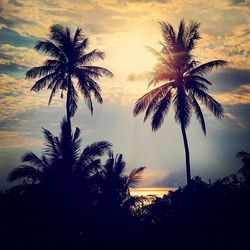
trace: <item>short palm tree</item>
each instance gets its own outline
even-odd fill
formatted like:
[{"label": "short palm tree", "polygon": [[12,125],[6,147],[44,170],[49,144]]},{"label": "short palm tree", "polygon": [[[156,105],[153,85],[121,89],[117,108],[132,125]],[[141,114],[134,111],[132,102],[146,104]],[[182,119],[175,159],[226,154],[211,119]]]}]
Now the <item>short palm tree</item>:
[{"label": "short palm tree", "polygon": [[46,145],[41,158],[31,152],[25,154],[22,159],[23,164],[11,171],[8,176],[8,181],[11,182],[21,180],[23,180],[23,184],[20,185],[24,187],[28,185],[41,184],[49,187],[59,185],[60,187],[65,186],[66,190],[70,188],[70,184],[79,183],[83,186],[86,184],[90,184],[101,166],[100,157],[109,152],[111,145],[108,141],[101,141],[90,144],[80,153],[80,131],[77,127],[73,135],[66,119],[63,119],[61,126],[61,133],[59,137],[54,136],[52,133],[45,129],[43,129]]},{"label": "short palm tree", "polygon": [[67,92],[66,105],[66,111],[68,123],[70,124],[70,118],[75,114],[77,107],[78,96],[73,79],[76,79],[77,85],[84,97],[89,109],[93,114],[92,93],[99,104],[103,102],[101,95],[101,89],[98,83],[95,81],[104,76],[112,77],[113,75],[110,71],[105,68],[91,65],[94,60],[99,59],[104,59],[105,53],[96,49],[90,52],[86,53],[86,50],[88,46],[88,40],[83,33],[81,28],[77,27],[75,34],[73,35],[68,27],[64,27],[57,24],[52,26],[51,27],[49,40],[43,40],[38,42],[35,47],[35,50],[45,52],[51,59],[46,60],[42,66],[31,68],[26,74],[26,78],[39,78],[31,89],[33,91],[39,91],[46,87],[51,90],[51,92],[48,103],[50,104],[52,99],[57,91],[61,90],[61,97],[63,97],[63,92]]},{"label": "short palm tree", "polygon": [[144,111],[145,111],[144,122],[152,114],[151,124],[153,132],[160,128],[168,111],[171,104],[174,106],[176,122],[180,125],[184,143],[186,159],[186,167],[187,183],[190,183],[191,178],[189,149],[186,130],[189,125],[192,111],[195,113],[205,135],[206,135],[206,127],[200,103],[204,105],[213,113],[216,118],[223,118],[223,108],[221,104],[217,102],[214,98],[207,93],[208,89],[207,85],[211,85],[211,83],[203,75],[220,66],[224,66],[227,62],[223,60],[218,60],[212,61],[202,64],[195,60],[192,51],[195,47],[197,41],[201,38],[199,32],[199,23],[192,21],[187,26],[183,19],[179,25],[178,34],[169,23],[164,22],[160,22],[163,39],[161,52],[158,52],[151,48],[149,49],[158,57],[158,62],[155,67],[150,76],[149,86],[161,83],[161,86],[155,88],[137,100],[133,111],[135,116]]},{"label": "short palm tree", "polygon": [[121,205],[129,198],[130,194],[129,189],[137,186],[141,178],[141,175],[146,167],[140,167],[132,170],[129,175],[125,174],[126,167],[126,163],[124,162],[122,154],[117,154],[115,157],[111,151],[109,157],[103,167],[100,173],[101,177],[101,190],[105,203],[106,201],[110,207],[116,207]]}]

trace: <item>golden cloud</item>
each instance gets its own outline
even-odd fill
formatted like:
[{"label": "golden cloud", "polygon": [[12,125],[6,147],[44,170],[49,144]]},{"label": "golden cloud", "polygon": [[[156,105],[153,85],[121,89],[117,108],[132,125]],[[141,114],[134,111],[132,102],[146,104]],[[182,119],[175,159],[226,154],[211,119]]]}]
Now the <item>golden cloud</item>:
[{"label": "golden cloud", "polygon": [[17,47],[7,44],[2,44],[4,45],[0,45],[0,64],[15,64],[29,67],[36,66],[40,64],[45,60],[45,56],[42,55],[35,52],[35,51],[36,50],[23,47]]},{"label": "golden cloud", "polygon": [[[31,108],[37,106],[43,106],[47,105],[48,96],[48,92],[44,91],[39,93],[35,93],[30,91],[32,84],[28,81],[20,79],[18,80],[8,75],[0,74],[0,83],[1,81],[0,90],[0,104],[1,108],[0,113],[0,119],[8,118],[14,116]],[[55,98],[53,105],[60,105],[59,100]]]},{"label": "golden cloud", "polygon": [[230,92],[220,93],[216,93],[212,95],[220,102],[227,105],[246,104],[250,104],[250,84],[246,84],[241,86],[235,90]]},{"label": "golden cloud", "polygon": [[43,140],[41,139],[35,138],[27,134],[19,132],[20,131],[14,131],[0,130],[0,149],[3,150],[10,149],[14,149],[21,148],[29,146],[42,146],[43,144]]}]

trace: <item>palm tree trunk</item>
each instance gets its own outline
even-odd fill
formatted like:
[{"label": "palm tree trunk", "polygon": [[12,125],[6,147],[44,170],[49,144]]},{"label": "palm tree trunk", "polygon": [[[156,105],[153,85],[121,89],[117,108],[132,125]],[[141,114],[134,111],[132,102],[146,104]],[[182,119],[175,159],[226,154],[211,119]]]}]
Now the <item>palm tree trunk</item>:
[{"label": "palm tree trunk", "polygon": [[191,178],[191,173],[190,162],[190,158],[188,142],[186,134],[186,130],[184,126],[182,125],[184,124],[181,124],[181,128],[183,139],[185,151],[186,163],[186,170],[187,184],[190,184]]},{"label": "palm tree trunk", "polygon": [[71,118],[70,109],[70,105],[69,101],[71,93],[70,87],[70,83],[68,86],[67,94],[66,107],[66,116],[67,122],[69,126],[70,130],[71,128]]}]

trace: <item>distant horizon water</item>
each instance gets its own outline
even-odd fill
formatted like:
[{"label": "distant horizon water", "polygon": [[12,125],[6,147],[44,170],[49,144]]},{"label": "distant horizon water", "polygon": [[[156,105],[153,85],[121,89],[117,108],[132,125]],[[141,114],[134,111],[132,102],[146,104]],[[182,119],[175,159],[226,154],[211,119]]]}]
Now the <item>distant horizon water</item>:
[{"label": "distant horizon water", "polygon": [[169,193],[169,191],[175,191],[177,188],[158,187],[143,187],[141,188],[131,188],[130,191],[131,195],[134,196],[143,196],[154,195],[160,198],[161,198],[165,195]]}]

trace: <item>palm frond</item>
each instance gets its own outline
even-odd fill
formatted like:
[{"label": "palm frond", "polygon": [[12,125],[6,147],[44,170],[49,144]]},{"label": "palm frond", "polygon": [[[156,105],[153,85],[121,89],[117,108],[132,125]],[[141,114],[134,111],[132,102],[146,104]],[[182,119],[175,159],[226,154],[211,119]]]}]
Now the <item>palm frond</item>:
[{"label": "palm frond", "polygon": [[212,85],[212,83],[210,81],[203,77],[198,75],[188,75],[183,78],[187,78],[188,81],[189,79],[194,82],[204,83],[208,85]]},{"label": "palm frond", "polygon": [[77,47],[81,44],[81,42],[84,38],[84,36],[81,28],[79,27],[77,27],[77,28],[74,35],[73,42],[74,46]]},{"label": "palm frond", "polygon": [[100,142],[95,142],[91,144],[86,147],[85,148],[82,153],[79,159],[79,162],[88,162],[94,160],[95,157],[100,157],[109,152],[111,147],[112,147],[112,144],[106,141],[98,141]]},{"label": "palm frond", "polygon": [[190,75],[200,75],[200,76],[207,73],[211,72],[212,70],[216,68],[225,66],[228,62],[223,60],[213,60],[215,61],[211,61],[203,64],[195,68],[190,71],[189,72]]},{"label": "palm frond", "polygon": [[160,128],[164,120],[164,118],[168,111],[171,103],[172,94],[170,90],[155,107],[154,109],[155,111],[152,117],[151,126],[152,124],[152,130],[155,131]]},{"label": "palm frond", "polygon": [[186,33],[186,47],[188,51],[191,51],[195,46],[197,40],[201,39],[199,32],[200,23],[199,23],[195,21],[190,21],[190,22],[187,28]]},{"label": "palm frond", "polygon": [[99,84],[92,79],[87,77],[87,79],[89,86],[90,91],[93,92],[94,95],[96,100],[97,100],[98,103],[103,103],[103,101],[100,91],[101,93],[101,90]]},{"label": "palm frond", "polygon": [[52,73],[47,75],[43,77],[37,81],[36,81],[34,85],[32,86],[31,91],[39,91],[47,86],[47,84],[53,80],[57,73],[55,72]]},{"label": "palm frond", "polygon": [[[174,74],[172,73],[174,70],[172,63],[171,65],[172,55],[165,46],[166,45],[162,44],[163,48],[161,52],[156,51],[155,49],[150,47],[145,47],[155,56],[156,56],[159,62],[156,66],[155,68],[155,72],[159,71],[156,69],[160,69],[164,71],[172,76]],[[167,54],[166,52],[167,50]]]},{"label": "palm frond", "polygon": [[188,97],[183,88],[182,88],[177,89],[177,90],[173,101],[175,109],[175,120],[185,128],[188,127],[189,123],[190,123],[191,109],[190,101]]},{"label": "palm frond", "polygon": [[68,27],[65,27],[59,24],[55,24],[50,27],[50,39],[54,41],[60,46],[64,44],[65,40],[70,38],[70,31]]},{"label": "palm frond", "polygon": [[9,174],[7,178],[7,179],[9,182],[13,182],[22,179],[26,179],[26,178],[31,180],[35,182],[38,178],[39,180],[39,176],[41,173],[41,171],[31,166],[23,165],[20,166],[12,170]]},{"label": "palm frond", "polygon": [[107,69],[102,67],[96,66],[90,66],[86,65],[88,66],[84,66],[84,68],[90,70],[91,72],[95,72],[101,75],[102,76],[111,77],[109,78],[113,77],[113,73]]},{"label": "palm frond", "polygon": [[93,114],[93,105],[91,97],[91,92],[90,88],[87,84],[83,83],[85,84],[80,84],[79,86],[82,94],[89,109],[91,113],[92,116]]},{"label": "palm frond", "polygon": [[55,72],[56,68],[53,66],[40,66],[38,67],[34,67],[26,72],[25,80],[26,79],[30,79],[43,76],[46,75],[48,75],[54,72]]},{"label": "palm frond", "polygon": [[[160,91],[156,94],[155,95],[149,104],[146,110],[144,118],[144,123],[152,113],[161,99],[165,96],[165,93],[164,93]],[[169,85],[170,87],[170,84]]]},{"label": "palm frond", "polygon": [[[79,75],[79,71],[77,75],[78,81],[78,85],[80,89],[81,89],[84,96],[89,96],[89,98],[91,98],[90,95],[91,91],[94,94],[95,98],[96,99],[98,103],[103,103],[103,100],[101,94],[101,89],[98,83],[95,81],[90,77],[86,75],[84,75],[84,71],[82,74],[81,70]],[[91,114],[93,111],[92,109]]]},{"label": "palm frond", "polygon": [[224,110],[221,104],[218,102],[211,96],[201,89],[197,89],[192,89],[193,95],[197,97],[202,103],[203,104],[213,113],[216,118],[221,119],[224,115]]},{"label": "palm frond", "polygon": [[[76,90],[73,84],[73,82],[70,82],[68,86],[68,94],[67,92],[68,98],[69,108],[70,112],[70,116],[73,117],[77,109],[78,95]],[[67,80],[70,81],[70,79]]]},{"label": "palm frond", "polygon": [[178,43],[178,45],[182,45],[182,47],[185,43],[185,30],[186,32],[185,27],[185,22],[183,18],[180,22],[178,30],[177,39],[176,39]]},{"label": "palm frond", "polygon": [[199,62],[195,60],[191,60],[191,61],[187,66],[185,71],[187,76],[188,73],[186,72],[188,72],[195,68],[199,63]]},{"label": "palm frond", "polygon": [[145,169],[145,167],[141,167],[137,168],[131,171],[128,177],[127,183],[127,187],[130,188],[135,188],[138,184],[141,179],[141,176],[142,174]]},{"label": "palm frond", "polygon": [[176,35],[172,25],[170,25],[170,24],[163,21],[159,22],[161,26],[162,35],[165,43],[168,49],[170,49],[172,52],[176,41]]},{"label": "palm frond", "polygon": [[73,142],[76,142],[80,140],[80,133],[81,133],[79,128],[77,127],[74,134],[73,138]]},{"label": "palm frond", "polygon": [[148,106],[156,95],[160,93],[163,95],[169,90],[169,85],[167,84],[165,84],[152,90],[147,93],[137,100],[135,104],[133,112],[134,116],[136,116],[140,113],[144,111]]},{"label": "palm frond", "polygon": [[160,82],[169,81],[175,78],[174,74],[170,67],[172,66],[167,66],[167,67],[160,65],[162,64],[157,64],[153,71],[149,73],[149,80],[148,87],[152,86],[150,85],[154,85],[154,86]]},{"label": "palm frond", "polygon": [[200,122],[201,126],[202,129],[205,135],[206,135],[206,129],[205,120],[201,109],[198,102],[197,101],[193,95],[191,95],[190,98],[191,106],[192,106],[194,110],[198,121]]},{"label": "palm frond", "polygon": [[44,128],[43,127],[43,132],[42,130],[45,140],[46,146],[45,151],[46,155],[50,156],[50,157],[54,158],[58,157],[60,153],[59,152],[59,145],[58,138],[53,135],[50,131]]},{"label": "palm frond", "polygon": [[45,166],[46,168],[46,164],[37,156],[33,153],[32,152],[28,152],[22,156],[22,162],[27,162],[31,164],[38,169],[38,168],[42,168],[42,170]]},{"label": "palm frond", "polygon": [[49,40],[42,40],[37,43],[34,48],[38,51],[42,51],[49,55],[50,56],[64,62],[66,62],[66,58],[63,52],[59,47]]},{"label": "palm frond", "polygon": [[103,60],[105,56],[105,53],[96,49],[82,56],[78,59],[77,64],[80,65],[84,64],[91,63],[95,60],[97,59],[101,59]]},{"label": "palm frond", "polygon": [[86,49],[87,48],[89,43],[88,38],[86,38],[75,48],[79,51],[82,51]]}]

